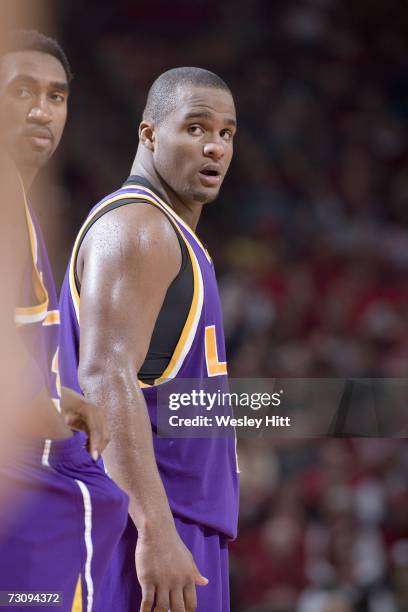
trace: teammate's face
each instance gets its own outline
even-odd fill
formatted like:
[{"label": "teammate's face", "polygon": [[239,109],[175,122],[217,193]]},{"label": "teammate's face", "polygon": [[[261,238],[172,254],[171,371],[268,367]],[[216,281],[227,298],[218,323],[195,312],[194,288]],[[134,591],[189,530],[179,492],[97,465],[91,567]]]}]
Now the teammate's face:
[{"label": "teammate's face", "polygon": [[231,94],[227,91],[213,88],[193,87],[184,87],[179,90],[179,103],[177,109],[170,113],[155,131],[154,161],[155,167],[159,174],[179,198],[187,203],[192,201],[204,203],[214,200],[217,196],[231,160],[233,152],[233,139],[236,129],[236,116],[234,103]]},{"label": "teammate's face", "polygon": [[31,50],[7,53],[0,61],[0,124],[5,144],[16,163],[18,168],[40,168],[48,161],[59,144],[66,121],[67,111],[68,85],[64,68],[56,58],[46,53]]}]

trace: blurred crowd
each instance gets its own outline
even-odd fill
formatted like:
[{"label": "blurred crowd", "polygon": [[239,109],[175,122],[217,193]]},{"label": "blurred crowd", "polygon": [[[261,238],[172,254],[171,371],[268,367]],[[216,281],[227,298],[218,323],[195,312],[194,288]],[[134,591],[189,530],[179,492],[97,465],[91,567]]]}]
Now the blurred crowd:
[{"label": "blurred crowd", "polygon": [[240,98],[241,131],[237,144],[240,183],[234,183],[229,213],[239,216],[238,233],[227,242],[224,254],[227,267],[222,284],[233,371],[235,375],[294,376],[405,376],[408,371],[408,289],[406,281],[408,258],[408,66],[406,37],[399,24],[403,17],[403,3],[365,2],[352,3],[328,1],[290,3],[276,12],[279,35],[271,42],[270,57],[252,65],[247,75],[245,95]]},{"label": "blurred crowd", "polygon": [[63,168],[72,222],[67,245],[90,206],[125,179],[137,144],[137,128],[148,87],[156,76],[171,66],[195,64],[217,71],[230,85],[236,99],[239,122],[235,159],[219,200],[206,211],[199,229],[213,253],[221,283],[229,350],[230,373],[237,376],[404,376],[408,370],[408,289],[405,281],[408,265],[408,81],[407,4],[402,0],[362,0],[357,3],[345,0],[302,0],[290,2],[240,1],[155,2],[155,12],[149,3],[123,0],[113,3],[90,1],[87,15],[74,6],[68,7],[62,25],[75,74]]},{"label": "blurred crowd", "polygon": [[408,493],[407,486],[408,446],[395,440],[344,440],[332,439],[321,442],[280,441],[272,446],[269,442],[240,440],[239,453],[242,476],[242,492],[239,539],[231,545],[231,569],[234,612],[405,612],[408,608]]},{"label": "blurred crowd", "polygon": [[[148,87],[158,74],[173,66],[196,65],[212,69],[226,79],[236,98],[239,125],[235,158],[218,201],[206,209],[198,230],[215,259],[223,302],[230,374],[236,377],[406,377],[408,370],[408,44],[408,8],[405,0],[235,0],[115,1],[88,0],[86,11],[76,3],[61,3],[59,18],[63,42],[72,63],[75,76],[70,104],[70,116],[60,161],[62,182],[53,192],[48,217],[64,227],[64,235],[54,237],[53,259],[57,278],[62,279],[75,232],[92,205],[126,180],[137,143],[137,130]],[[260,439],[240,441],[242,488],[240,537],[232,547],[232,612],[404,612],[408,610],[408,450],[403,441],[341,440],[263,443]]]}]

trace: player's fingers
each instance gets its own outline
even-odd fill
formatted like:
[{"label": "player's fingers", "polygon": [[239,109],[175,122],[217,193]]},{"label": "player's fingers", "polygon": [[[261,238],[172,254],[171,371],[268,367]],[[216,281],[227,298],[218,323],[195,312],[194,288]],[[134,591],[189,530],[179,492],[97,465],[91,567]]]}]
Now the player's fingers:
[{"label": "player's fingers", "polygon": [[196,585],[205,586],[207,585],[209,581],[208,580],[207,578],[203,576],[195,564],[194,563],[195,571],[195,578],[194,580]]},{"label": "player's fingers", "polygon": [[103,433],[103,446],[102,450],[106,449],[105,448],[108,444],[110,440],[110,432],[108,428],[106,420],[103,414],[101,414],[102,425]]},{"label": "player's fingers", "polygon": [[102,411],[98,408],[94,408],[95,415],[98,419],[99,425],[98,424],[101,440],[100,444],[101,444],[100,452],[102,452],[105,448],[109,442],[110,438],[109,433],[104,415]]},{"label": "player's fingers", "polygon": [[64,407],[63,412],[63,416],[66,423],[70,428],[76,430],[80,431],[84,431],[89,437],[91,430],[95,427],[93,423],[93,416],[89,410],[85,409],[83,406],[84,402],[83,399],[81,404],[78,403],[75,407],[75,409],[69,408]]},{"label": "player's fingers", "polygon": [[90,405],[89,414],[89,443],[91,455],[96,460],[99,455],[101,455],[109,441],[109,439],[102,414],[94,407]]},{"label": "player's fingers", "polygon": [[170,593],[170,608],[171,612],[186,612],[184,601],[184,597],[182,588],[173,589]]},{"label": "player's fingers", "polygon": [[154,612],[167,612],[170,608],[170,598],[168,589],[162,589],[158,588],[156,592],[156,602]]},{"label": "player's fingers", "polygon": [[92,430],[91,430],[89,434],[89,451],[95,462],[101,454],[103,449],[103,446],[99,435],[96,431]]},{"label": "player's fingers", "polygon": [[153,606],[155,595],[155,589],[153,585],[144,583],[142,581],[141,585],[142,595],[142,600],[139,612],[151,612]]},{"label": "player's fingers", "polygon": [[186,612],[195,612],[197,605],[197,600],[196,589],[194,584],[191,583],[184,588],[184,600],[185,608]]},{"label": "player's fingers", "polygon": [[64,412],[63,415],[64,420],[66,424],[70,427],[74,429],[78,429],[77,425],[78,419],[78,415],[74,414],[71,412]]},{"label": "player's fingers", "polygon": [[88,436],[88,441],[89,451],[93,459],[96,461],[98,457],[101,453],[103,449],[102,434],[101,428],[97,418],[91,413],[93,412],[89,410],[87,422]]},{"label": "player's fingers", "polygon": [[90,430],[89,423],[85,419],[80,416],[72,414],[68,414],[70,415],[65,416],[65,421],[68,426],[72,429],[78,431],[82,431],[86,433],[88,437],[87,447],[89,451],[89,442]]}]

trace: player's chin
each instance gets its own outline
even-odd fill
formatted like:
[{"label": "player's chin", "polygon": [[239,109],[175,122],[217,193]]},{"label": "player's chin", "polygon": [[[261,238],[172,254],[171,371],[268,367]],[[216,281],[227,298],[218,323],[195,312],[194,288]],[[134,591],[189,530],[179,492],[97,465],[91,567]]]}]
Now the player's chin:
[{"label": "player's chin", "polygon": [[44,166],[49,160],[53,152],[51,148],[40,151],[32,150],[26,151],[24,157],[23,162],[25,166],[33,168],[40,168]]},{"label": "player's chin", "polygon": [[193,193],[193,200],[202,204],[207,204],[212,202],[218,197],[220,189],[218,187],[216,190],[212,189],[204,189],[198,190]]}]

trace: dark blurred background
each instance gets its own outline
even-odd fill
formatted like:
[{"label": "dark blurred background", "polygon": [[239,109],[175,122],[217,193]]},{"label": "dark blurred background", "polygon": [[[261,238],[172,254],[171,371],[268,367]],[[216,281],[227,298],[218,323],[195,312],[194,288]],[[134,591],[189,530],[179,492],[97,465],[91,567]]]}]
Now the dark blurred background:
[{"label": "dark blurred background", "polygon": [[[406,377],[408,367],[408,10],[406,0],[192,0],[55,2],[57,31],[75,71],[67,130],[58,156],[58,180],[51,184],[46,216],[56,278],[61,282],[76,231],[92,205],[126,180],[137,144],[137,131],[148,87],[161,72],[174,66],[197,65],[215,71],[229,83],[236,100],[239,122],[235,158],[218,201],[207,208],[198,229],[216,261],[224,308],[230,373],[237,377]],[[231,547],[232,611],[237,612],[402,612],[408,611],[408,448],[402,440],[333,440],[323,442],[241,440],[242,495],[240,537]]]},{"label": "dark blurred background", "polygon": [[216,260],[224,304],[231,374],[238,376],[405,376],[408,370],[408,151],[408,7],[405,0],[385,0],[225,1],[92,1],[61,3],[58,17],[61,36],[75,73],[70,106],[70,118],[58,158],[63,181],[55,213],[63,218],[65,252],[59,240],[55,274],[61,279],[73,238],[88,210],[103,196],[118,187],[127,177],[137,144],[137,131],[148,88],[156,76],[172,66],[197,65],[216,71],[228,82],[235,96],[239,121],[235,158],[218,201],[208,207],[198,229]]}]

